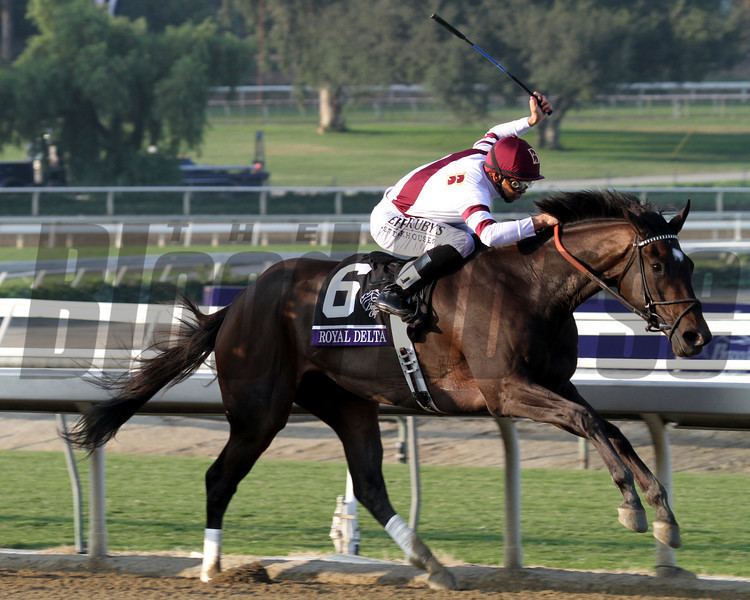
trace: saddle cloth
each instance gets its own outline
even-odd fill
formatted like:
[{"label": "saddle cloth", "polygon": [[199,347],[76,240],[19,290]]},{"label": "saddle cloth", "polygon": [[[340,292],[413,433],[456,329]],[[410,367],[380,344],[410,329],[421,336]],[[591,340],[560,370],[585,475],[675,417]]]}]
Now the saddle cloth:
[{"label": "saddle cloth", "polygon": [[383,287],[393,282],[406,262],[382,251],[366,254],[356,254],[339,263],[332,271],[321,288],[314,315],[311,346],[380,346],[393,345],[407,384],[417,405],[426,411],[440,413],[429,393],[411,337],[416,327],[423,325],[430,313],[430,297],[433,286],[429,285],[419,293],[417,300],[417,310],[408,327],[399,317],[382,313],[372,305]]},{"label": "saddle cloth", "polygon": [[312,330],[312,346],[372,346],[391,345],[386,316],[380,313],[373,305],[382,288],[393,281],[406,262],[384,252],[373,252],[366,254],[355,254],[343,260],[332,270],[321,289],[316,306]]}]

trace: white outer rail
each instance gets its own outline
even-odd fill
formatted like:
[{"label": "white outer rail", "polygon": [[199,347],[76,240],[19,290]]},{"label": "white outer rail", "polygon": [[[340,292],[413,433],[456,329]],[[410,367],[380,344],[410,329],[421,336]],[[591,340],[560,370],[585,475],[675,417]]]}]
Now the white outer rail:
[{"label": "white outer rail", "polygon": [[[258,194],[258,215],[268,215],[274,197],[292,194],[315,196],[333,195],[332,212],[338,215],[344,213],[346,197],[362,194],[382,195],[385,186],[111,186],[105,187],[79,186],[75,187],[28,187],[0,188],[0,199],[3,195],[26,196],[14,201],[28,204],[29,216],[37,217],[42,213],[41,201],[44,196],[55,194],[73,197],[96,194],[105,197],[102,215],[111,216],[118,214],[118,197],[131,194],[181,194],[182,215],[194,215],[192,198],[197,195],[214,194]],[[675,174],[667,176],[653,176],[571,180],[546,180],[536,184],[532,193],[552,191],[576,191],[582,189],[611,188],[616,186],[618,191],[636,194],[645,199],[650,194],[674,194],[682,202],[691,194],[712,194],[714,198],[714,211],[723,212],[727,195],[736,193],[747,194],[748,187],[739,186],[704,187],[684,185],[692,183],[704,183],[708,177],[704,174],[697,173]],[[713,173],[711,179],[715,181],[740,179],[747,182],[749,171],[741,172]],[[664,183],[674,186],[681,183],[686,187],[657,187]],[[89,219],[98,218],[92,215]]]},{"label": "white outer rail", "polygon": [[[604,417],[643,419],[649,427],[655,445],[657,473],[661,475],[665,486],[671,481],[671,461],[664,423],[669,421],[693,426],[750,428],[750,375],[746,372],[672,372],[657,370],[648,373],[634,368],[617,371],[580,368],[572,379],[580,391]],[[80,378],[89,371],[73,368],[28,368],[23,365],[61,362],[72,367],[82,356],[66,352],[64,357],[56,356],[54,349],[2,348],[0,359],[5,368],[0,368],[0,410],[53,412],[57,413],[78,412],[88,404],[106,399],[106,393]],[[219,391],[210,368],[203,367],[181,384],[160,393],[145,406],[143,412],[183,414],[224,414]],[[516,432],[511,419],[499,419],[498,424],[503,435],[506,467],[506,522],[504,564],[508,569],[522,566],[522,549],[520,519],[520,462]],[[88,316],[91,320],[116,319],[118,314],[133,314],[108,303],[68,303],[33,300],[17,300],[0,300],[0,314],[7,323],[12,318],[31,315],[59,320],[62,311]],[[93,455],[89,554],[94,558],[105,556],[107,540],[104,512],[104,455],[101,449]],[[616,327],[619,322],[610,315],[595,313],[584,313],[575,317],[584,329],[591,323]],[[673,551],[657,542],[657,571],[667,572],[677,566]],[[726,318],[722,326],[736,327],[744,336],[748,327],[749,315],[735,314],[732,319]],[[138,325],[145,325],[144,316],[150,314],[146,304],[136,310]],[[382,414],[413,414],[393,407],[382,407]],[[179,317],[177,310],[166,308],[167,322]],[[102,361],[112,353],[101,349],[95,357]],[[739,361],[731,367],[748,369],[747,361]],[[120,358],[132,358],[132,352],[126,351]],[[674,402],[673,397],[680,397],[679,405]],[[92,304],[98,304],[98,310],[92,310]],[[91,351],[81,351],[91,358]],[[711,315],[707,315],[711,327]]]}]

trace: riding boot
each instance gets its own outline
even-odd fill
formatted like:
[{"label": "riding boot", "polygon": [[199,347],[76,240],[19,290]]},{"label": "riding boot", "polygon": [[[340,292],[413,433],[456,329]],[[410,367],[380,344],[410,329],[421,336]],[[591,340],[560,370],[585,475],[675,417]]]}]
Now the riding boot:
[{"label": "riding boot", "polygon": [[464,258],[456,249],[449,245],[441,245],[429,250],[405,266],[398,275],[395,282],[384,287],[374,302],[374,306],[384,312],[402,317],[408,317],[416,313],[417,306],[414,295],[437,278],[455,271],[463,264]]}]

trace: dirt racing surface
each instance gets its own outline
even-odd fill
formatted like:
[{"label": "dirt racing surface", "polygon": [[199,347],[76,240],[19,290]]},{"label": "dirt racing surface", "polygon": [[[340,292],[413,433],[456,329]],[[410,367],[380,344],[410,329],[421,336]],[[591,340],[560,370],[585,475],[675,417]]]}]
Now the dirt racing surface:
[{"label": "dirt racing surface", "polygon": [[[534,568],[511,572],[500,568],[460,565],[450,567],[462,591],[435,591],[428,588],[424,574],[408,565],[381,561],[341,562],[329,557],[265,560],[261,566],[254,557],[224,556],[224,573],[210,585],[199,582],[199,558],[187,556],[113,556],[94,566],[83,556],[56,553],[48,554],[0,554],[0,599],[49,600],[80,598],[113,600],[263,598],[383,599],[532,600],[552,599],[635,600],[699,598],[709,600],[750,600],[750,582],[702,579],[688,577],[658,578],[648,575],[581,572]],[[107,450],[114,452],[216,457],[228,437],[225,421],[169,417],[139,417],[128,423]],[[419,418],[419,460],[423,464],[502,466],[504,458],[497,426],[491,419],[459,419]],[[717,471],[750,473],[750,437],[747,433],[670,429],[674,471]],[[576,468],[579,464],[578,439],[549,426],[522,421],[517,423],[523,467]],[[264,457],[303,460],[344,461],[339,442],[326,426],[309,419],[294,419],[276,439]],[[55,422],[49,415],[4,415],[0,417],[0,449],[61,450]],[[647,428],[642,423],[617,423],[642,457],[653,465],[653,455]],[[398,460],[399,426],[394,420],[381,423],[386,463]],[[603,468],[595,452],[589,452],[591,468]]]},{"label": "dirt racing surface", "polygon": [[[228,425],[223,419],[210,420],[171,416],[135,417],[126,424],[106,451],[150,455],[196,456],[217,457],[228,437]],[[442,419],[438,417],[419,417],[418,421],[419,463],[441,465],[504,466],[503,448],[497,425],[491,418]],[[746,432],[670,428],[673,471],[714,471],[750,473],[750,437]],[[327,426],[312,418],[293,417],[263,456],[264,458],[344,462],[344,456],[339,440]],[[551,426],[520,419],[517,423],[522,468],[577,468],[579,464],[579,447],[577,438]],[[0,414],[0,449],[39,450],[62,450],[54,418],[50,415]],[[617,422],[643,460],[653,466],[653,451],[647,426],[640,422]],[[386,462],[396,462],[398,454],[399,427],[394,420],[382,420],[381,425]],[[589,453],[591,468],[605,468],[593,448]]]},{"label": "dirt racing surface", "polygon": [[197,580],[199,559],[187,557],[146,556],[136,557],[123,555],[110,558],[93,568],[80,556],[53,556],[1,561],[12,568],[0,568],[0,588],[4,599],[66,600],[73,598],[132,600],[259,598],[348,600],[355,597],[389,600],[397,598],[475,600],[541,600],[558,599],[615,600],[688,599],[733,600],[750,599],[750,582],[720,581],[682,577],[659,579],[644,575],[607,573],[589,573],[536,568],[511,571],[497,568],[463,565],[451,567],[459,586],[457,591],[433,590],[428,587],[423,574],[410,566],[382,561],[339,562],[330,558],[268,559],[261,561],[248,557],[227,557],[225,571],[213,582],[205,584]]}]

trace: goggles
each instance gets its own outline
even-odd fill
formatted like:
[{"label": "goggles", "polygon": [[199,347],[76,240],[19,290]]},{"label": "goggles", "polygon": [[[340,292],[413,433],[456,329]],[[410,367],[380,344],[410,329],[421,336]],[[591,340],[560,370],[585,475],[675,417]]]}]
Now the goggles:
[{"label": "goggles", "polygon": [[534,183],[527,181],[522,181],[506,177],[507,181],[508,181],[510,186],[514,191],[519,192],[524,192]]}]

